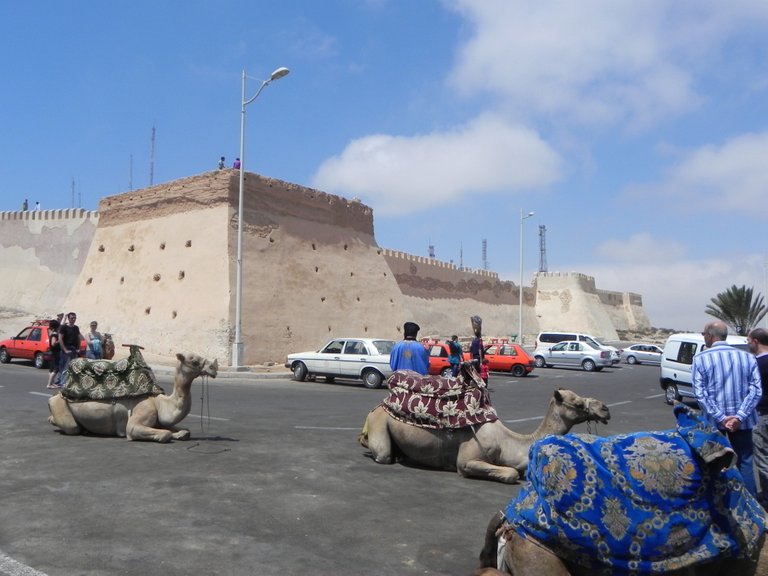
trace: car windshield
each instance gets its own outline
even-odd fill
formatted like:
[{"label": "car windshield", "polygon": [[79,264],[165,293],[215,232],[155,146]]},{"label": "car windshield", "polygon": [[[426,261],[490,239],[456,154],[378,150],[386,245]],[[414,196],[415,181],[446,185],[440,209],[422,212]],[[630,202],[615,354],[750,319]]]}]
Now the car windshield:
[{"label": "car windshield", "polygon": [[380,354],[387,355],[385,354],[390,354],[396,342],[392,340],[374,340],[373,343],[376,348]]}]

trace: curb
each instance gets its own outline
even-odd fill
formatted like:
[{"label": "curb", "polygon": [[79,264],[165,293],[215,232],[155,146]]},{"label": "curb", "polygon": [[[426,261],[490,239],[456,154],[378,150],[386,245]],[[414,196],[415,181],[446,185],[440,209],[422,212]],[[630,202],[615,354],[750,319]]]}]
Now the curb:
[{"label": "curb", "polygon": [[[271,379],[289,379],[293,376],[292,372],[285,371],[283,372],[256,372],[249,369],[237,370],[225,370],[218,370],[217,379],[231,379],[248,380]],[[176,371],[175,366],[156,365],[151,367],[154,373],[172,377]]]}]

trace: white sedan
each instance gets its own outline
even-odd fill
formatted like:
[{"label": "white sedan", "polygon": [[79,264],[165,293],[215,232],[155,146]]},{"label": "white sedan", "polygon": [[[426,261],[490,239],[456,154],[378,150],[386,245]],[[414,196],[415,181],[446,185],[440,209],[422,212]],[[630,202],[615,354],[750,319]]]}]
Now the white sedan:
[{"label": "white sedan", "polygon": [[296,380],[303,381],[310,376],[323,376],[327,382],[332,382],[336,377],[362,380],[367,388],[378,388],[392,373],[390,365],[390,353],[395,344],[394,340],[370,338],[338,338],[330,341],[318,351],[288,354],[285,366],[291,369]]},{"label": "white sedan", "polygon": [[586,371],[600,371],[605,367],[612,367],[611,352],[605,349],[596,349],[586,341],[563,341],[551,346],[541,346],[534,351],[534,358],[535,366],[539,368],[556,366],[567,367],[580,367]]},{"label": "white sedan", "polygon": [[661,361],[662,349],[655,345],[639,344],[635,344],[623,350],[621,355],[623,360],[629,364],[651,364],[660,365]]}]

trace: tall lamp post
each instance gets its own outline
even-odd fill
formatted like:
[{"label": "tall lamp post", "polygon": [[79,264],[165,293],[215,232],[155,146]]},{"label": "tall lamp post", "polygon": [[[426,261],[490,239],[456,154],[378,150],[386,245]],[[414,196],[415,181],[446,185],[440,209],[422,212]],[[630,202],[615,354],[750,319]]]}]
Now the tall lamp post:
[{"label": "tall lamp post", "polygon": [[242,333],[242,276],[243,260],[242,256],[244,208],[244,187],[245,159],[244,154],[245,132],[245,118],[246,106],[255,101],[265,87],[273,81],[283,77],[289,73],[289,69],[285,67],[279,67],[271,74],[269,79],[263,81],[254,96],[246,100],[246,71],[242,70],[241,95],[240,131],[240,162],[238,211],[237,246],[236,277],[236,300],[235,323],[235,333],[232,351],[232,367],[238,369],[241,365],[243,348]]},{"label": "tall lamp post", "polygon": [[523,340],[523,229],[524,220],[531,217],[535,214],[532,210],[527,215],[523,215],[523,211],[521,207],[520,212],[520,255],[519,262],[520,260],[519,281],[519,316],[518,337],[518,341],[522,346]]}]

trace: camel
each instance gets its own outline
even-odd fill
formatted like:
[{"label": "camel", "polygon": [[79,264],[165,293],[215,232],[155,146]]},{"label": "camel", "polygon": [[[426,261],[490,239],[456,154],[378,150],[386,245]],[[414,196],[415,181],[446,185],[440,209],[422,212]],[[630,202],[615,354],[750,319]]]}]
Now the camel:
[{"label": "camel", "polygon": [[392,464],[396,459],[396,455],[402,455],[404,460],[424,467],[456,471],[464,477],[485,479],[511,484],[518,482],[524,475],[528,465],[528,452],[534,441],[550,434],[565,434],[576,424],[593,421],[607,423],[610,417],[609,409],[603,402],[592,398],[582,398],[571,390],[560,389],[555,391],[542,422],[532,434],[519,434],[508,429],[498,420],[468,427],[449,429],[433,429],[420,427],[394,418],[380,405],[368,414],[363,431],[358,438],[359,443],[370,450],[375,461],[382,464]]},{"label": "camel", "polygon": [[84,431],[100,435],[124,437],[130,440],[142,440],[166,443],[172,439],[185,440],[190,437],[190,430],[175,426],[190,413],[191,405],[190,389],[193,380],[202,375],[215,378],[218,370],[217,360],[211,362],[196,354],[176,354],[178,361],[172,395],[161,394],[103,400],[69,401],[60,393],[49,399],[50,416],[48,421],[67,435],[77,435]]},{"label": "camel", "polygon": [[497,512],[488,524],[476,576],[507,574],[515,576],[584,576],[601,573],[622,574],[668,574],[678,576],[768,576],[768,549],[765,545],[768,514],[745,488],[740,474],[733,464],[736,456],[727,440],[696,411],[680,403],[674,407],[679,426],[675,430],[597,437],[577,434],[543,439],[532,447],[529,481],[503,511]]}]

